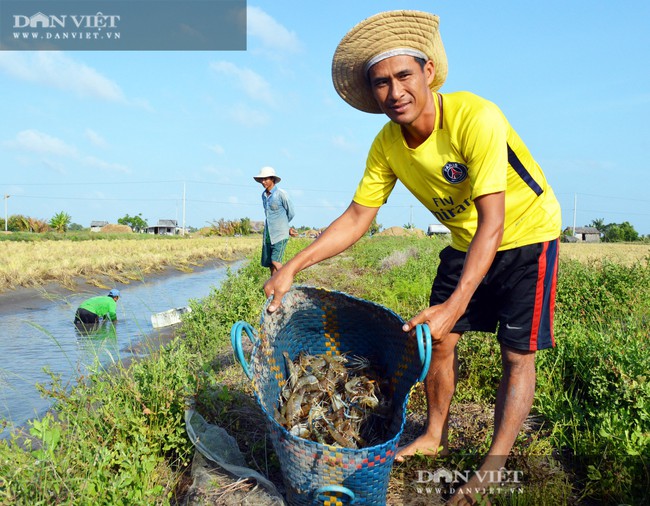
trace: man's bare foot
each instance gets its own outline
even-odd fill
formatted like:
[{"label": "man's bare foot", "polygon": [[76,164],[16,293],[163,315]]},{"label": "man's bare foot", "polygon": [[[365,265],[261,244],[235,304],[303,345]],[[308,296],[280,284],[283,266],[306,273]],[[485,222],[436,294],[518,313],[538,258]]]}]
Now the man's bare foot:
[{"label": "man's bare foot", "polygon": [[439,445],[439,441],[435,438],[431,437],[426,434],[422,434],[410,443],[409,444],[398,449],[395,459],[396,462],[404,462],[406,458],[415,455],[435,456],[440,455],[447,455],[449,450]]}]

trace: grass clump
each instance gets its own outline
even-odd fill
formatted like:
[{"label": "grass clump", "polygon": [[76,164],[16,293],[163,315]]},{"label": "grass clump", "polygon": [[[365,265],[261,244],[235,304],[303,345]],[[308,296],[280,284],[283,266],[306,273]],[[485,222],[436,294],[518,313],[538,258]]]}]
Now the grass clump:
[{"label": "grass clump", "polygon": [[[174,494],[178,470],[186,466],[192,453],[183,429],[184,396],[196,392],[196,380],[189,367],[189,355],[179,352],[162,351],[155,359],[134,363],[128,371],[118,363],[110,373],[98,372],[70,390],[53,375],[51,384],[42,388],[44,394],[55,400],[54,411],[41,419],[28,422],[28,434],[14,434],[9,441],[0,441],[0,475],[4,476],[0,496],[4,504],[127,504],[168,503]],[[22,464],[16,467],[17,457]]]}]

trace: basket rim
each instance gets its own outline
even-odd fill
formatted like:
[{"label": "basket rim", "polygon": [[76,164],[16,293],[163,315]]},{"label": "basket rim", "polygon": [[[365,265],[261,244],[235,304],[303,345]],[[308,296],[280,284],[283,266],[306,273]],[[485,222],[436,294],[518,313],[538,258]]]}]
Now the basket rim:
[{"label": "basket rim", "polygon": [[[257,388],[254,388],[254,395],[268,422],[272,423],[279,430],[283,437],[291,442],[301,444],[305,444],[314,448],[323,447],[347,454],[358,454],[361,452],[369,452],[376,449],[384,447],[388,448],[397,446],[406,422],[406,408],[410,395],[410,390],[406,395],[402,403],[401,407],[403,414],[399,429],[395,436],[384,442],[374,445],[356,449],[339,446],[320,443],[293,435],[272,416],[265,407],[263,402],[258,392]],[[323,292],[340,296],[359,303],[373,306],[388,313],[396,319],[401,324],[405,323],[404,319],[394,311],[378,303],[355,296],[345,292],[312,285],[302,284],[296,284],[291,287],[287,294],[296,291],[314,290],[318,292]],[[265,317],[268,313],[267,309],[274,297],[270,296],[267,299],[262,309],[262,313],[260,319],[260,326],[264,325]],[[251,362],[262,343],[260,339],[253,347],[251,354]]]},{"label": "basket rim", "polygon": [[[402,323],[406,322],[401,316],[391,309],[376,302],[367,300],[350,294],[345,292],[313,285],[301,284],[291,285],[290,290],[285,295],[289,294],[294,291],[301,291],[306,289],[329,293],[343,296],[345,298],[361,303],[374,306],[387,312],[398,319]],[[260,325],[263,324],[265,315],[272,313],[268,313],[268,307],[273,299],[271,294],[266,300],[263,306],[260,321]]]}]

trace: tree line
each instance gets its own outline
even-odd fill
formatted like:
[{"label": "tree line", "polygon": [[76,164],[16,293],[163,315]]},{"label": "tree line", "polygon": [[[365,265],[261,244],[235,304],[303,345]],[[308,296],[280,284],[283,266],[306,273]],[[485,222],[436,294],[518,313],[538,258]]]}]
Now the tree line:
[{"label": "tree line", "polygon": [[[40,233],[53,232],[64,233],[68,231],[81,231],[85,229],[82,225],[72,222],[72,217],[67,213],[62,211],[55,214],[49,221],[21,215],[12,215],[8,217],[6,225],[4,218],[0,218],[0,230],[6,230],[12,232],[27,232]],[[605,223],[603,218],[593,220],[588,226],[599,230],[601,242],[650,242],[650,235],[643,236],[637,232],[632,224],[627,221],[620,223]],[[210,221],[207,235],[227,236],[248,235],[255,233],[250,218],[246,217],[238,220],[228,220],[222,219]],[[147,220],[140,213],[133,216],[127,214],[117,220],[118,224],[129,226],[135,232],[144,232],[149,227]],[[369,231],[371,235],[381,229],[375,217]],[[573,235],[573,230],[569,227],[563,233],[564,237]],[[308,230],[307,226],[291,230],[297,233]],[[413,224],[406,224],[404,228],[412,228]]]},{"label": "tree line", "polygon": [[633,242],[647,240],[650,236],[642,236],[634,229],[633,225],[626,221],[622,223],[610,223],[606,224],[602,218],[591,221],[589,226],[595,228],[600,232],[602,242]]}]

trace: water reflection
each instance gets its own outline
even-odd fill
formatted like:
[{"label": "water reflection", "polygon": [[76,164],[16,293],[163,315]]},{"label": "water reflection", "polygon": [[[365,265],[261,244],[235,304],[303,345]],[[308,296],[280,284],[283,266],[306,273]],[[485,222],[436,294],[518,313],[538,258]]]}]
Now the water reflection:
[{"label": "water reflection", "polygon": [[[148,350],[142,343],[161,341],[161,335],[169,333],[169,329],[153,330],[150,314],[187,305],[191,299],[202,299],[226,277],[228,267],[235,271],[242,262],[204,269],[199,272],[187,273],[121,286],[122,295],[118,303],[118,322],[107,321],[95,326],[81,328],[73,323],[74,314],[80,302],[97,293],[78,293],[67,296],[54,297],[43,307],[27,302],[24,306],[2,314],[0,321],[0,420],[4,419],[12,426],[24,425],[30,418],[39,417],[50,407],[51,401],[40,397],[35,385],[52,383],[50,374],[60,376],[62,384],[73,384],[76,378],[93,370],[99,365],[106,366]],[[0,436],[7,437],[6,429]]]},{"label": "water reflection", "polygon": [[79,348],[79,363],[88,365],[96,361],[102,364],[108,361],[113,362],[115,357],[119,355],[119,344],[117,336],[117,323],[106,321],[92,325],[86,325],[82,323],[73,324],[77,335],[77,341]]}]

